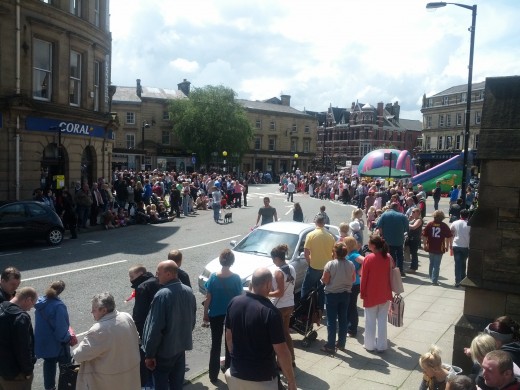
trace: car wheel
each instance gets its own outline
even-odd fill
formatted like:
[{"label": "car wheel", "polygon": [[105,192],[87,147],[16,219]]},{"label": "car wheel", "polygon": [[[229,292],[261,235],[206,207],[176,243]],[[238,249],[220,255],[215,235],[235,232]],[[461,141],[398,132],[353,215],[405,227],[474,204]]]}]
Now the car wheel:
[{"label": "car wheel", "polygon": [[58,245],[62,242],[63,238],[63,231],[60,229],[56,227],[57,228],[53,228],[48,232],[47,237],[47,242],[51,245]]}]

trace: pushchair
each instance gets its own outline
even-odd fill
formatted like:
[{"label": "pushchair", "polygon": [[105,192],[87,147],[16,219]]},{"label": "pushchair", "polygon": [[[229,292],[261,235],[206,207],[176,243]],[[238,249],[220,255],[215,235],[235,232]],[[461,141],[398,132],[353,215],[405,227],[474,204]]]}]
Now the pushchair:
[{"label": "pushchair", "polygon": [[315,323],[319,325],[321,322],[321,311],[318,307],[318,294],[319,290],[325,287],[322,285],[314,289],[305,297],[301,299],[291,315],[289,326],[298,333],[304,336],[302,343],[302,347],[307,347],[316,339],[318,334],[313,328],[313,324]]}]

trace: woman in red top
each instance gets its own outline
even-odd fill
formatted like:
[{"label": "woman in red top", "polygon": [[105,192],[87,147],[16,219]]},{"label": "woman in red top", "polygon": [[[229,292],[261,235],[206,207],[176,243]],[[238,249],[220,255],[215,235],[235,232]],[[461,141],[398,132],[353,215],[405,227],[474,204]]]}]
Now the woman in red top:
[{"label": "woman in red top", "polygon": [[[368,246],[372,253],[366,256],[362,267],[361,286],[360,296],[363,300],[363,305],[365,309],[365,333],[364,346],[367,351],[372,352],[376,350],[383,353],[388,347],[387,338],[387,318],[389,302],[392,298],[392,292],[390,282],[390,272],[393,260],[388,253],[388,247],[385,241],[380,236],[372,235],[369,240]],[[376,323],[377,325],[377,340],[376,337]]]}]

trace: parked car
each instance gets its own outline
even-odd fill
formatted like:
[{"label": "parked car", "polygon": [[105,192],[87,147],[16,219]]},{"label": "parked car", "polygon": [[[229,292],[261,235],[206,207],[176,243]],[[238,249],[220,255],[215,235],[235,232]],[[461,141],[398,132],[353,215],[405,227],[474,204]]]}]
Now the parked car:
[{"label": "parked car", "polygon": [[51,209],[43,203],[35,201],[17,201],[0,206],[0,244],[4,244],[23,241],[24,242],[35,240],[45,240],[51,245],[59,245],[63,239],[64,227],[62,222],[58,215]]},{"label": "parked car", "polygon": [[[231,241],[232,250],[235,256],[235,263],[230,269],[241,277],[244,289],[248,289],[254,270],[260,267],[275,268],[270,255],[271,249],[280,244],[287,244],[289,248],[286,261],[296,269],[295,293],[300,291],[304,276],[308,266],[303,254],[305,239],[308,233],[315,229],[315,225],[311,224],[289,221],[280,221],[263,225],[254,230],[239,242]],[[218,256],[207,264],[198,279],[199,292],[206,294],[205,284],[211,274],[220,270],[221,267]],[[328,231],[337,239],[339,235],[339,228],[327,225]]]}]

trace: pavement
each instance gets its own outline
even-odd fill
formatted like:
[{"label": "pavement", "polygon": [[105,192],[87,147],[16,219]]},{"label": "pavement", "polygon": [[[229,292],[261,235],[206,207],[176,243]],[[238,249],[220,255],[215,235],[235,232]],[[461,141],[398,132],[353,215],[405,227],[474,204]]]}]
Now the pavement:
[{"label": "pavement", "polygon": [[[358,303],[360,318],[358,336],[347,340],[346,353],[339,351],[331,356],[319,350],[327,338],[326,324],[325,319],[317,330],[318,338],[307,348],[303,347],[301,341],[304,337],[293,332],[296,360],[296,382],[299,389],[319,390],[326,389],[418,389],[422,378],[422,373],[417,361],[421,354],[428,351],[430,345],[435,344],[441,348],[444,363],[450,364],[453,350],[455,324],[463,312],[464,298],[464,288],[454,288],[454,266],[453,257],[446,253],[442,260],[439,280],[440,286],[433,286],[428,278],[428,257],[425,252],[419,251],[419,268],[416,274],[407,274],[403,281],[405,291],[402,295],[405,302],[403,327],[395,327],[388,324],[389,349],[383,353],[369,353],[363,347],[364,318],[361,299]],[[190,371],[186,374],[187,383],[184,387],[189,390],[216,389],[227,389],[224,376],[220,374],[218,383],[214,385],[210,381],[205,369],[198,372]],[[447,200],[442,199],[440,208],[446,208]],[[432,204],[428,201],[428,210],[433,210]],[[410,265],[405,264],[405,271]],[[202,357],[207,363],[207,356]],[[428,216],[425,221],[431,220]]]}]

